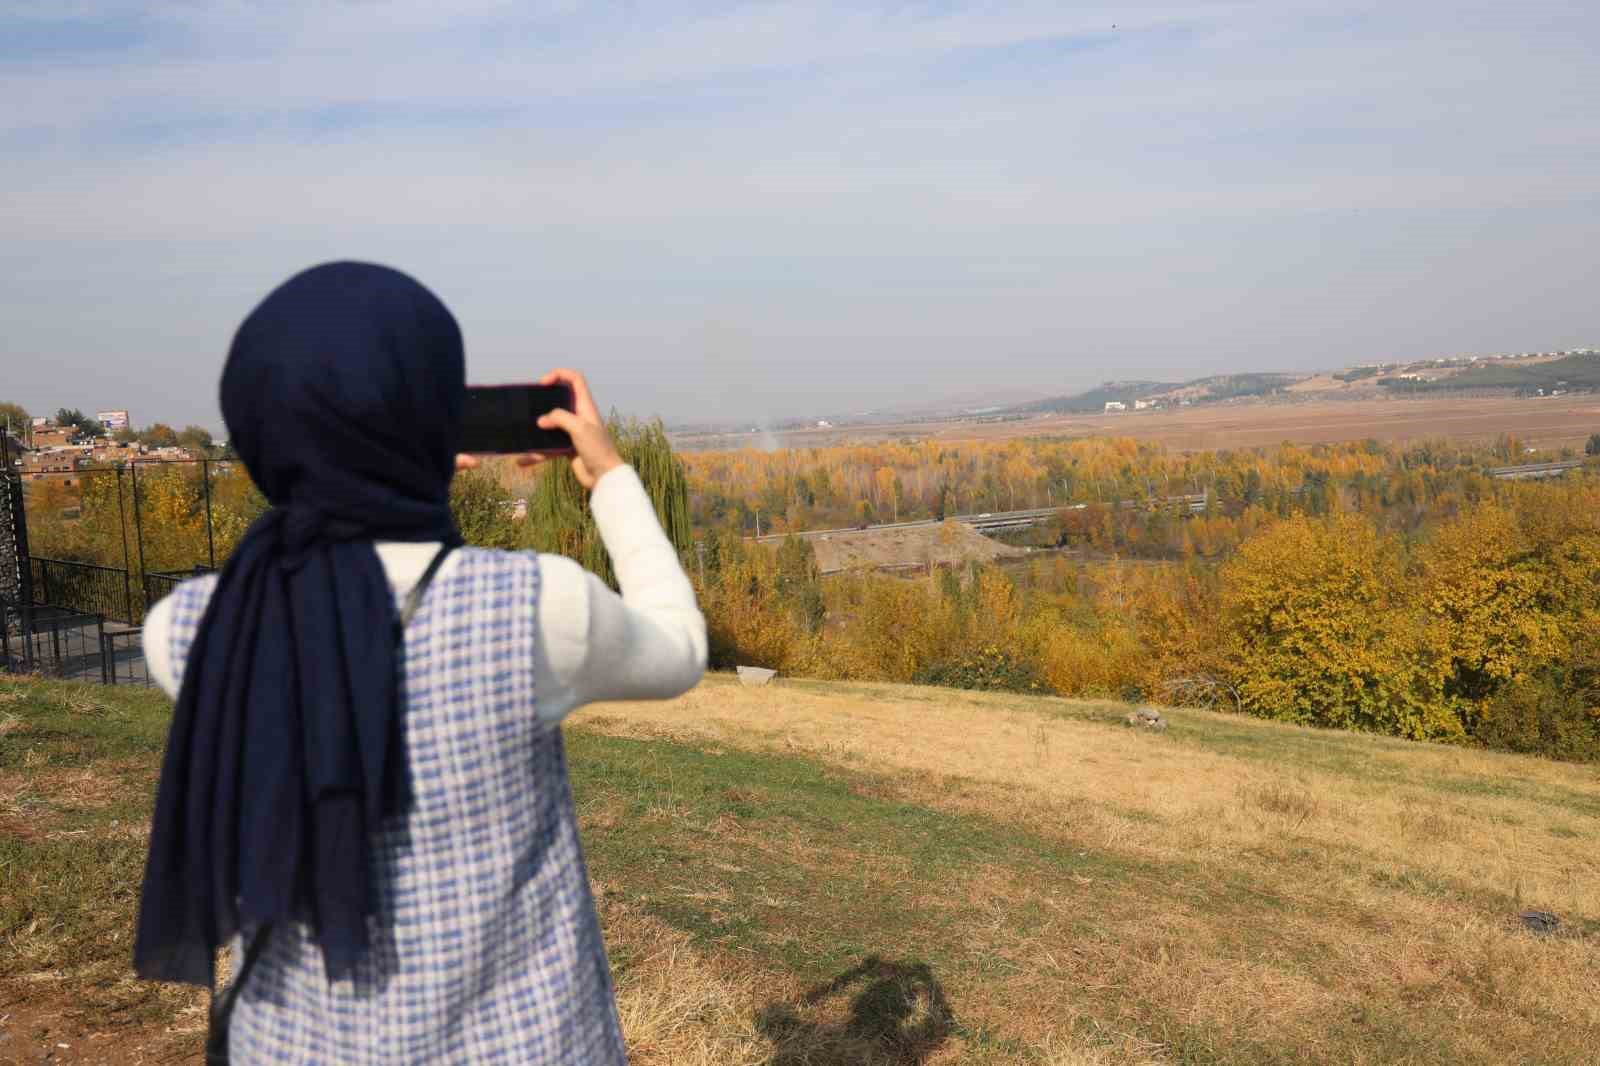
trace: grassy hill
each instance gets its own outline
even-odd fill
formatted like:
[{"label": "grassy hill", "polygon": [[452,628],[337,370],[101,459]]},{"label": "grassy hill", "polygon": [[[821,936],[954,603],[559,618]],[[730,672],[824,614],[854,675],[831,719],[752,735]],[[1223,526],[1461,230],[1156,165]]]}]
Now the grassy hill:
[{"label": "grassy hill", "polygon": [[1178,384],[1146,381],[1109,382],[1082,393],[1039,400],[1009,408],[1009,413],[1032,414],[1052,412],[1065,413],[1100,413],[1107,402],[1121,402],[1131,407],[1136,400],[1175,401],[1179,397],[1199,402],[1213,401],[1266,395],[1280,392],[1304,375],[1277,373],[1241,373],[1206,377]]},{"label": "grassy hill", "polygon": [[1395,378],[1380,379],[1379,383],[1400,392],[1431,392],[1466,389],[1505,389],[1529,392],[1539,389],[1600,389],[1600,355],[1575,354],[1556,359],[1534,362],[1502,362],[1473,366],[1451,375],[1430,381],[1412,381]]},{"label": "grassy hill", "polygon": [[1105,402],[1120,402],[1130,405],[1137,399],[1167,392],[1177,387],[1170,383],[1147,381],[1108,382],[1081,393],[1032,401],[1008,408],[1008,412],[1024,414],[1051,412],[1076,413],[1097,413],[1103,411]]},{"label": "grassy hill", "polygon": [[[1123,727],[1126,706],[896,686],[789,682],[752,690],[717,676],[674,703],[594,706],[566,727],[574,786],[633,1061],[640,1064],[1231,1063],[1589,1063],[1600,1040],[1600,779],[1591,767],[1283,726],[1196,711],[1173,711],[1164,736]],[[69,1043],[56,1061],[156,1062],[198,1047],[197,998],[131,981],[125,968],[149,802],[166,714],[165,700],[146,692],[0,680],[0,1014],[11,1015],[0,1058]],[[1558,936],[1534,937],[1515,918],[1527,906],[1559,914]]]}]

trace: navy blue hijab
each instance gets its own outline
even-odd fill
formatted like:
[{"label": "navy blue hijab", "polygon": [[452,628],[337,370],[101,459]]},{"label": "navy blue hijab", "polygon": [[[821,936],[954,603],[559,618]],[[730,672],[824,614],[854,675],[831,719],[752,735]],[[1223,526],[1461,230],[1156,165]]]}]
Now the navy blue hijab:
[{"label": "navy blue hijab", "polygon": [[221,381],[221,404],[232,445],[272,507],[250,527],[223,569],[187,658],[159,782],[134,954],[135,970],[144,977],[209,985],[215,949],[243,927],[287,919],[304,921],[315,931],[330,980],[347,975],[367,951],[374,892],[369,882],[369,839],[383,818],[404,810],[410,798],[400,740],[398,616],[372,540],[461,542],[447,504],[464,403],[464,357],[459,326],[438,298],[405,274],[370,264],[338,262],[308,269],[278,287],[247,317],[234,338]]}]

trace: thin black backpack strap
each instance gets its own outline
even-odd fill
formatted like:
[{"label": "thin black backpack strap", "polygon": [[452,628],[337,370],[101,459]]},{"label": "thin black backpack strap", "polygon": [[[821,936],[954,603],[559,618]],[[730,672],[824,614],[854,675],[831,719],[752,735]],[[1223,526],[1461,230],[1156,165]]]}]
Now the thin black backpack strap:
[{"label": "thin black backpack strap", "polygon": [[430,561],[423,574],[407,595],[400,613],[399,624],[402,630],[410,621],[418,609],[429,585],[447,557],[453,549],[453,545],[444,544]]},{"label": "thin black backpack strap", "polygon": [[214,991],[212,997],[206,1046],[206,1063],[210,1066],[222,1066],[228,1062],[229,1029],[232,1015],[238,995],[259,957],[272,930],[271,923],[266,923],[259,928],[246,949],[240,969],[219,1001]]}]

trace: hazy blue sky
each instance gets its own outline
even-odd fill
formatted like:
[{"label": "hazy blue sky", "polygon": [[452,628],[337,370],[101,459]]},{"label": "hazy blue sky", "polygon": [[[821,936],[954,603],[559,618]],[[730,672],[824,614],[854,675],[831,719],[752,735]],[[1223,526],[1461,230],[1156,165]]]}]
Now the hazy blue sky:
[{"label": "hazy blue sky", "polygon": [[217,423],[214,382],[233,329],[258,298],[294,270],[328,258],[366,258],[402,267],[436,290],[462,321],[474,381],[513,380],[564,362],[590,369],[602,400],[640,413],[753,418],[1001,388],[1066,391],[1110,377],[1185,377],[1225,369],[1312,368],[1373,358],[1600,343],[1600,8],[1587,0],[1318,2],[682,2],[100,2],[0,0],[0,392],[32,408],[130,406],[136,420]]}]

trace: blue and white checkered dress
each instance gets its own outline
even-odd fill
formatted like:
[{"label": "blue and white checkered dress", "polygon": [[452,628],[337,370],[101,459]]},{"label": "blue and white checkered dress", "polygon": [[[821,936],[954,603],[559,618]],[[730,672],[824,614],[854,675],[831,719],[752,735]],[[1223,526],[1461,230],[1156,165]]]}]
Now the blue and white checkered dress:
[{"label": "blue and white checkered dress", "polygon": [[[540,722],[533,707],[539,565],[536,556],[468,548],[433,584],[405,632],[404,745],[415,797],[409,814],[382,827],[372,856],[378,897],[371,954],[352,979],[329,985],[318,946],[301,926],[276,926],[237,1002],[229,1047],[233,1062],[317,1064],[489,1063],[606,1066],[627,1062],[609,972],[584,863],[559,729]],[[183,583],[172,595],[172,661],[179,674],[216,579]]]}]

